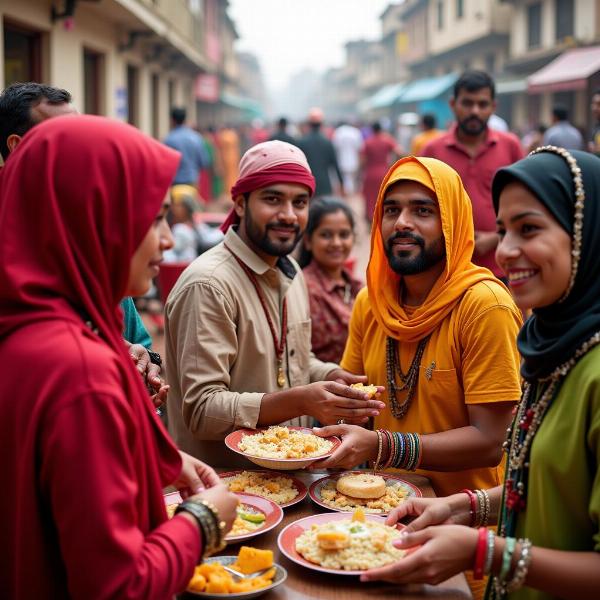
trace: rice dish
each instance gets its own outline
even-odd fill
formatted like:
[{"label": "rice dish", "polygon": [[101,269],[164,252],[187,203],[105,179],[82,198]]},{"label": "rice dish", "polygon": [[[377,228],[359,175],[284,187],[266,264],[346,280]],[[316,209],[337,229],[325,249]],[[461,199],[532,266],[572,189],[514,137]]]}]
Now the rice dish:
[{"label": "rice dish", "polygon": [[222,478],[228,486],[230,491],[236,493],[243,492],[258,495],[268,499],[280,505],[290,502],[298,495],[298,491],[293,484],[293,480],[288,477],[282,476],[270,476],[262,473],[249,471],[245,471],[230,477]]},{"label": "rice dish", "polygon": [[311,529],[306,530],[297,538],[295,543],[296,551],[309,561],[329,569],[350,571],[363,570],[379,567],[395,562],[405,556],[405,551],[397,549],[392,546],[392,540],[400,538],[400,531],[392,527],[370,521],[360,521],[348,519],[330,522],[322,525],[313,525]]},{"label": "rice dish", "polygon": [[329,451],[333,446],[332,442],[311,433],[291,430],[284,426],[273,426],[262,432],[255,434],[243,436],[238,446],[240,450],[251,456],[263,458],[282,459],[301,459],[321,456]]}]

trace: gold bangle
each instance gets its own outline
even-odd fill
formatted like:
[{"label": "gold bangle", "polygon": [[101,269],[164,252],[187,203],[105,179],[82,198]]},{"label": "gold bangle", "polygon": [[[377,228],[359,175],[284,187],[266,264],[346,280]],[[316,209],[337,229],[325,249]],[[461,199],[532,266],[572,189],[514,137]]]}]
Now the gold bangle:
[{"label": "gold bangle", "polygon": [[376,460],[373,467],[373,474],[375,475],[379,466],[380,460],[381,460],[383,441],[382,437],[383,438],[382,434],[380,430],[376,430],[376,432],[378,439],[378,451]]}]

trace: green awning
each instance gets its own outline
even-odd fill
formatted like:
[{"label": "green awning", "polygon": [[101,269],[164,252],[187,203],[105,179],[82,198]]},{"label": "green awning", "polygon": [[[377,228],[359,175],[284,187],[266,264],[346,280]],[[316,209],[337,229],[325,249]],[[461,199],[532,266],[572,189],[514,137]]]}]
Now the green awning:
[{"label": "green awning", "polygon": [[389,84],[379,89],[376,93],[369,97],[360,101],[357,106],[360,112],[366,112],[370,110],[385,108],[393,105],[400,98],[405,87],[405,84],[401,83],[394,84]]},{"label": "green awning", "polygon": [[223,91],[220,98],[220,101],[229,106],[240,110],[246,113],[253,118],[262,117],[264,113],[261,105],[254,100],[237,96]]}]

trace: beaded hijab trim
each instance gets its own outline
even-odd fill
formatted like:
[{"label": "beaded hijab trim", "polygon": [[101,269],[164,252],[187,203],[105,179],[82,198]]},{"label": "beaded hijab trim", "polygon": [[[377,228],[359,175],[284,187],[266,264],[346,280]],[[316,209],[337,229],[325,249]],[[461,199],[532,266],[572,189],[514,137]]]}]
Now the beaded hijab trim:
[{"label": "beaded hijab trim", "polygon": [[567,288],[565,292],[558,302],[564,302],[569,295],[574,285],[580,260],[583,237],[583,226],[584,212],[585,192],[580,168],[575,158],[565,148],[550,145],[540,147],[531,152],[529,156],[545,152],[554,153],[565,160],[571,172],[573,179],[575,191],[574,218],[574,226],[571,255],[572,255],[572,262],[570,280]]}]

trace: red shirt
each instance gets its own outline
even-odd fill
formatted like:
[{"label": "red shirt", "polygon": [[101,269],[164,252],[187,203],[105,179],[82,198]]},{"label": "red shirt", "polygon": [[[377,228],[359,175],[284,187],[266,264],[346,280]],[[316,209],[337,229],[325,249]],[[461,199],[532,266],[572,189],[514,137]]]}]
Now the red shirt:
[{"label": "red shirt", "polygon": [[[455,169],[461,177],[465,188],[472,202],[475,231],[489,232],[496,231],[496,217],[492,202],[491,186],[495,172],[500,168],[511,164],[519,160],[524,156],[519,139],[513,134],[493,130],[488,128],[486,138],[475,157],[471,157],[466,148],[457,138],[456,133],[457,127],[455,123],[450,131],[433,140],[424,148],[422,155],[441,160]],[[474,256],[473,262],[490,269],[497,275],[504,275],[495,262],[495,250],[480,256]]]},{"label": "red shirt", "polygon": [[344,271],[345,285],[335,282],[322,272],[314,260],[302,270],[307,284],[310,305],[312,328],[312,350],[317,358],[325,362],[332,362],[339,363],[342,357],[348,335],[348,327],[354,301],[358,292],[363,286],[362,282],[351,277],[349,273]]}]

